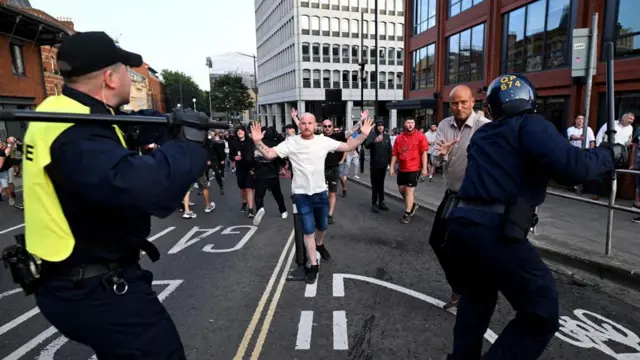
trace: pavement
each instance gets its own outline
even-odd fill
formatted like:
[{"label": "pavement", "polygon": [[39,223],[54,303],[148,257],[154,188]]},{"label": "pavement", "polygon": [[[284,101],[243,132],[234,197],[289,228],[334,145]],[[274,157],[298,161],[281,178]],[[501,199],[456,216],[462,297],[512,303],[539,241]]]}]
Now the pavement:
[{"label": "pavement", "polygon": [[[538,207],[539,223],[530,239],[544,255],[570,265],[622,283],[640,287],[640,237],[636,236],[640,229],[640,224],[631,222],[632,218],[639,216],[640,210],[635,210],[637,214],[626,213],[621,211],[614,211],[611,255],[605,255],[607,219],[608,213],[606,208],[556,196],[548,195],[544,203]],[[433,182],[424,181],[416,188],[415,197],[421,207],[435,212],[443,196],[446,189],[442,175],[438,173],[433,178]],[[390,196],[399,198],[396,177],[392,178],[387,175],[385,181],[385,192]],[[359,178],[350,177],[350,181],[370,187],[369,164],[365,159],[365,172],[357,174]],[[631,208],[633,201],[617,200],[615,204]],[[549,190],[569,195],[576,195],[575,193],[556,188],[550,188]],[[608,198],[600,198],[603,205],[608,202]],[[584,199],[591,201],[590,195],[584,194]]]},{"label": "pavement", "polygon": [[[284,281],[292,263],[294,245],[292,239],[293,218],[282,219],[270,194],[265,199],[267,212],[261,224],[255,228],[240,209],[239,194],[232,174],[227,174],[226,195],[219,196],[215,183],[211,187],[216,208],[212,213],[204,214],[202,197],[194,196],[198,218],[185,221],[178,212],[164,219],[153,219],[150,236],[161,252],[161,259],[155,264],[143,259],[143,266],[153,271],[156,290],[178,327],[189,359],[263,359],[267,360],[376,359],[440,359],[451,349],[454,315],[440,308],[451,292],[426,238],[434,216],[421,208],[408,226],[397,221],[404,207],[395,199],[388,199],[389,213],[373,214],[369,211],[369,191],[362,186],[350,186],[347,199],[339,197],[335,213],[336,223],[330,226],[325,243],[333,259],[321,263],[319,278],[315,285]],[[628,359],[640,357],[640,302],[579,282],[563,273],[555,272],[561,303],[562,327],[541,359]],[[12,284],[8,273],[0,268],[0,359],[53,359],[86,360],[92,358],[92,351],[61,336],[38,312],[33,297],[26,297]],[[0,246],[7,246],[22,228],[22,213],[0,202]],[[486,336],[485,349],[514,315],[507,302],[501,298]],[[289,194],[289,180],[282,180],[282,188]]]}]

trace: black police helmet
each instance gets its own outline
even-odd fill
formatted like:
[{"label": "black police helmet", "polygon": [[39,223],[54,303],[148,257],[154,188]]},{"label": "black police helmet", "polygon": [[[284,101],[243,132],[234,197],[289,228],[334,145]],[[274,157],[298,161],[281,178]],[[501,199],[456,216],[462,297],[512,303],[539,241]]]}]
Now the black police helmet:
[{"label": "black police helmet", "polygon": [[535,88],[525,76],[517,74],[504,74],[493,80],[487,89],[484,105],[494,121],[505,117],[509,117],[517,115],[527,111],[531,111],[535,110],[536,102]]}]

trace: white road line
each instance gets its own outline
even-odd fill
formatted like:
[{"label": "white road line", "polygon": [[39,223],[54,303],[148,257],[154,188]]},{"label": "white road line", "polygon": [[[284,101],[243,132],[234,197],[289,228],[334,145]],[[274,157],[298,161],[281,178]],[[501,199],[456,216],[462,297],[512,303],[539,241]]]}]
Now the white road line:
[{"label": "white road line", "polygon": [[22,290],[21,288],[17,288],[1,293],[0,294],[0,299],[1,299],[7,296],[11,295],[15,293],[21,292]]},{"label": "white road line", "polygon": [[56,333],[57,329],[52,326],[47,329],[25,344],[4,358],[3,360],[17,360],[35,348],[41,343]]},{"label": "white road line", "polygon": [[[315,297],[317,293],[317,288],[320,274],[319,272],[316,281],[312,284],[307,284],[305,288],[305,292],[304,297],[307,298],[311,298]],[[320,264],[320,262],[321,256],[319,252],[316,252],[316,256],[318,264]]]},{"label": "white road line", "polygon": [[7,323],[0,327],[0,336],[32,317],[40,312],[38,308],[36,307],[27,312],[11,321]]},{"label": "white road line", "polygon": [[333,342],[334,350],[348,350],[348,335],[347,324],[346,311],[333,311]]},{"label": "white road line", "polygon": [[175,228],[173,225],[172,227],[168,227],[168,228],[153,236],[147,239],[150,242],[152,242],[168,233],[169,232],[174,230]]},{"label": "white road line", "polygon": [[301,311],[300,318],[298,326],[298,330],[295,350],[309,350],[311,346],[311,342],[313,322],[314,311]]},{"label": "white road line", "polygon": [[24,227],[24,222],[23,224],[17,225],[13,227],[0,231],[0,235],[7,233],[20,228],[23,227]]}]

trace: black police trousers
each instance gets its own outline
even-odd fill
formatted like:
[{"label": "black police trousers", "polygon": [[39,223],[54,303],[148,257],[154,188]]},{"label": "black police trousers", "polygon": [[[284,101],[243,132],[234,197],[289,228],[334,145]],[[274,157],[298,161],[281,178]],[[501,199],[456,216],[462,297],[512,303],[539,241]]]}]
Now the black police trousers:
[{"label": "black police trousers", "polygon": [[110,285],[106,286],[103,282],[104,274],[75,281],[70,278],[53,277],[42,284],[35,294],[37,304],[45,318],[67,338],[90,347],[94,350],[99,360],[181,360],[186,359],[183,346],[177,330],[170,316],[152,289],[152,274],[136,265],[123,268],[119,275],[128,283],[128,290],[122,295],[116,294]]},{"label": "black police trousers", "polygon": [[461,294],[458,284],[457,276],[458,270],[453,265],[448,247],[445,243],[445,239],[447,232],[447,222],[443,215],[447,203],[455,194],[453,191],[447,190],[436,212],[429,239],[429,243],[435,254],[445,274],[447,281],[452,288],[452,291],[457,294]]}]

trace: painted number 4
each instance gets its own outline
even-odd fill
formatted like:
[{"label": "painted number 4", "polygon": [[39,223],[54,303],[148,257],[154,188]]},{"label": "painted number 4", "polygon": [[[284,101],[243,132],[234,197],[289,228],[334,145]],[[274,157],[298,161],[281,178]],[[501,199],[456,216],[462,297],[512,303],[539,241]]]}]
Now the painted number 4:
[{"label": "painted number 4", "polygon": [[519,80],[513,81],[517,77],[513,75],[510,76],[506,76],[502,78],[501,79],[501,90],[506,90],[513,87],[513,86],[518,87],[522,86]]}]

